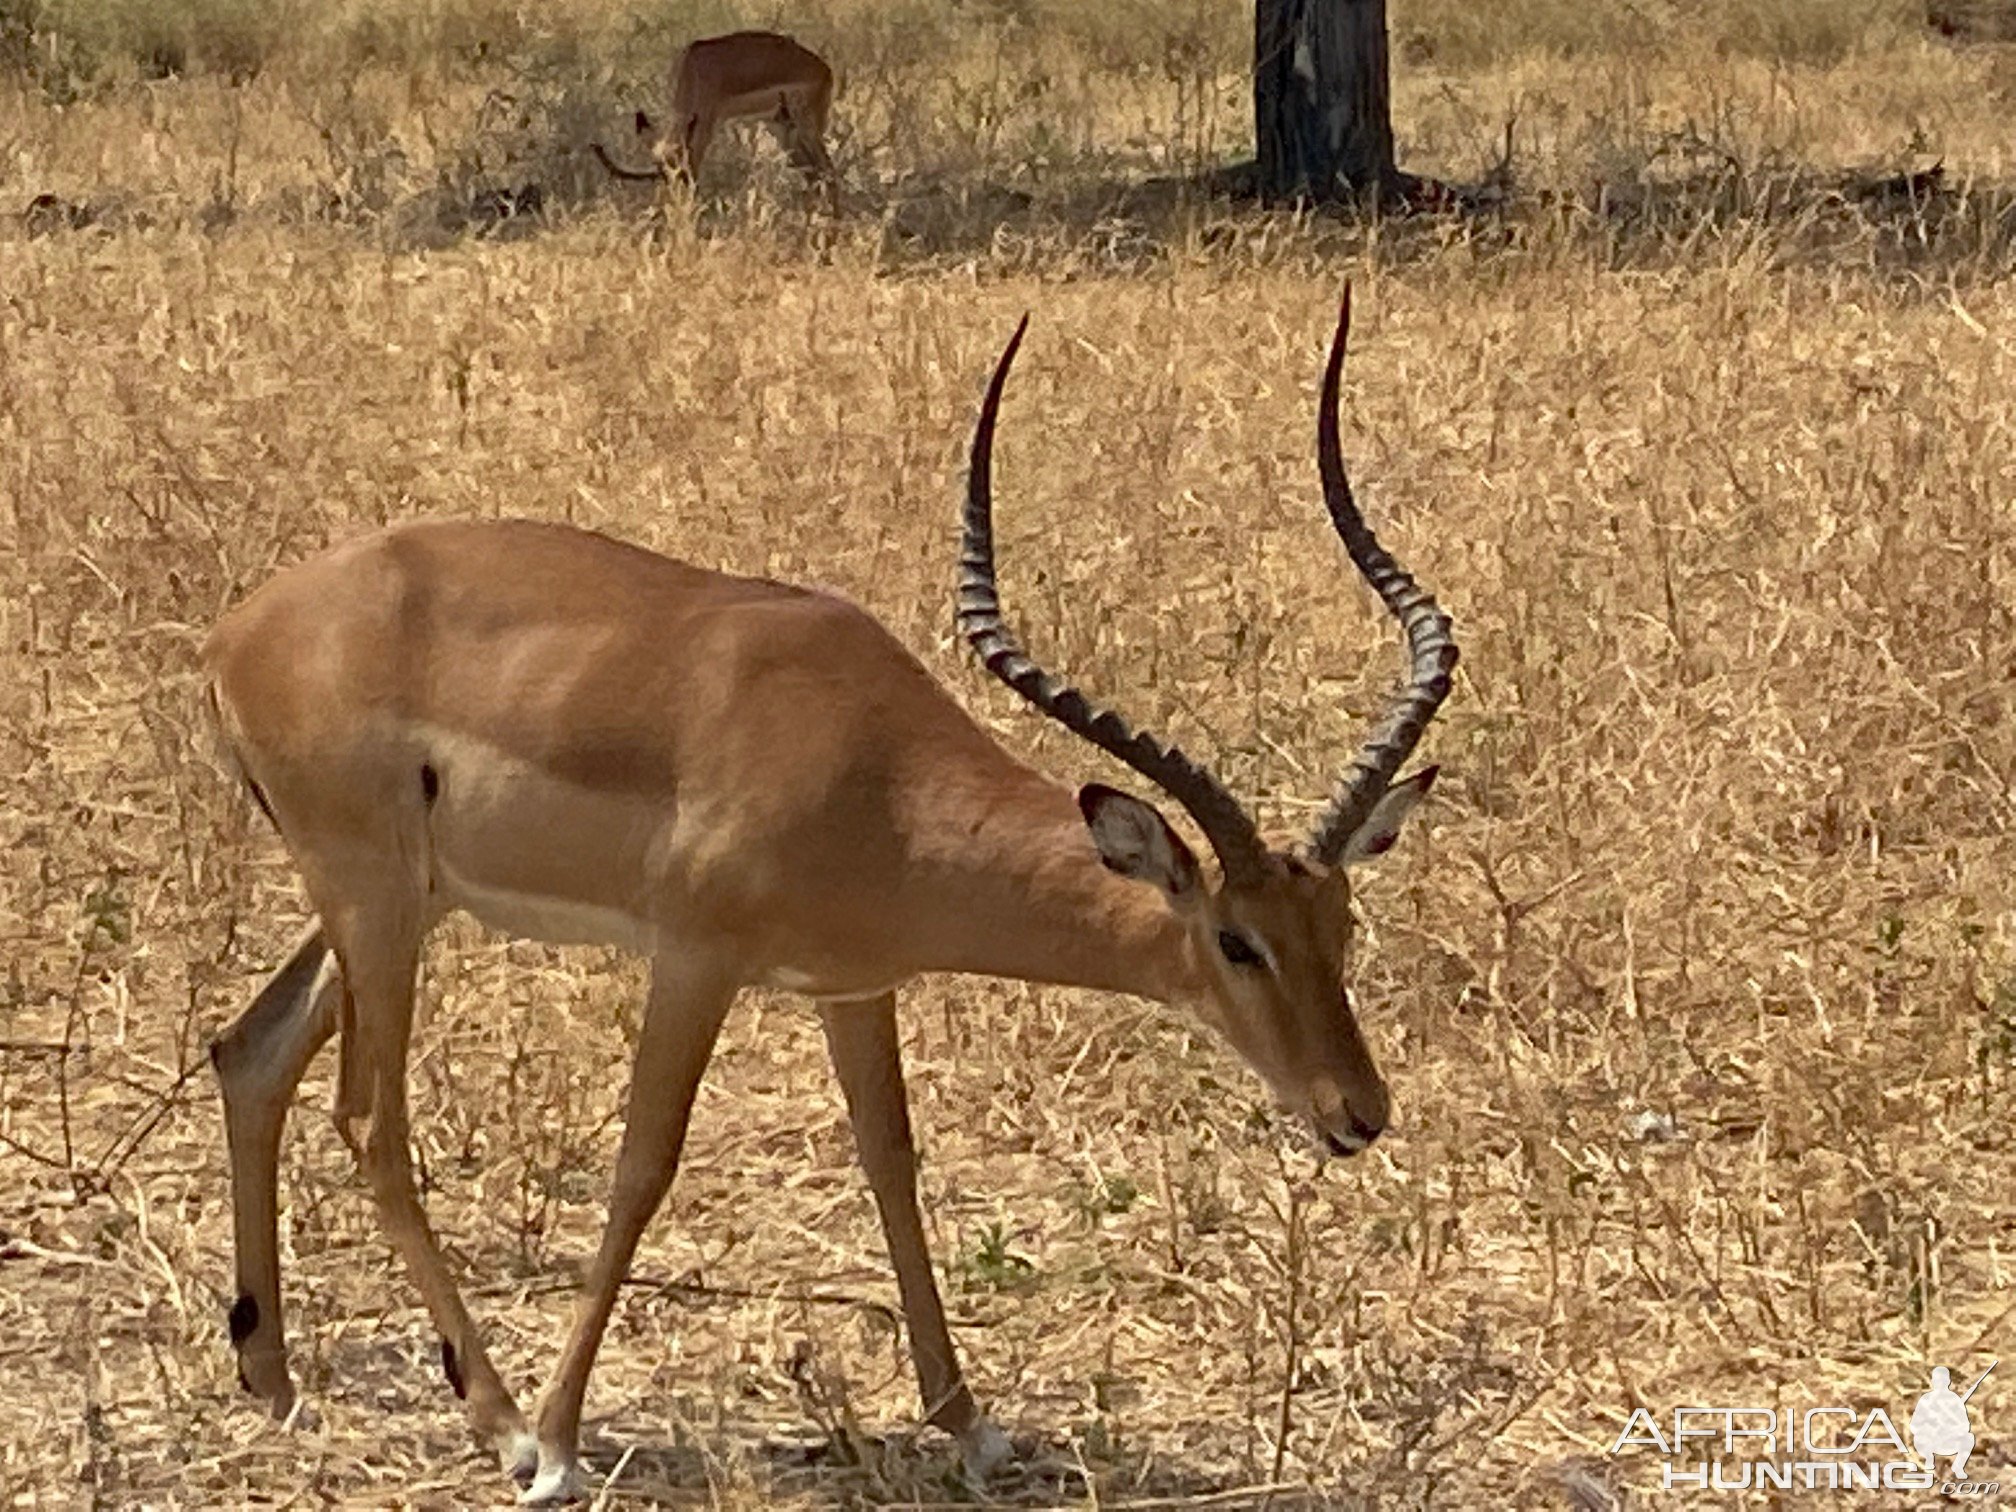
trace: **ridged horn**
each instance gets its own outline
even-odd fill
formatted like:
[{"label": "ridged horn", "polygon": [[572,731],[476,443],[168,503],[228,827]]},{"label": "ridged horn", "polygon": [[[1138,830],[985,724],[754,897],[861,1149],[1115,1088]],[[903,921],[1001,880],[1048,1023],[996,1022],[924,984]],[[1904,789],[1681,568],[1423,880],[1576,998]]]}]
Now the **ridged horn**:
[{"label": "ridged horn", "polygon": [[1357,508],[1342,458],[1338,425],[1339,394],[1351,312],[1350,288],[1347,283],[1322,385],[1318,418],[1318,460],[1325,501],[1330,517],[1354,564],[1402,627],[1407,646],[1407,678],[1376,723],[1308,843],[1311,856],[1327,865],[1335,865],[1353,835],[1368,818],[1451,688],[1451,673],[1459,658],[1449,617],[1380,544]]},{"label": "ridged horn", "polygon": [[1002,391],[1029,322],[1026,313],[999,359],[984,400],[971,445],[956,607],[958,627],[989,672],[1043,713],[1119,759],[1179,802],[1198,824],[1217,855],[1228,880],[1245,880],[1260,874],[1266,853],[1254,824],[1237,800],[1205,769],[1173,745],[1132,729],[1119,714],[1094,702],[1075,687],[1048,674],[1025,653],[1003,616],[996,581],[992,527],[991,466],[993,441]]}]

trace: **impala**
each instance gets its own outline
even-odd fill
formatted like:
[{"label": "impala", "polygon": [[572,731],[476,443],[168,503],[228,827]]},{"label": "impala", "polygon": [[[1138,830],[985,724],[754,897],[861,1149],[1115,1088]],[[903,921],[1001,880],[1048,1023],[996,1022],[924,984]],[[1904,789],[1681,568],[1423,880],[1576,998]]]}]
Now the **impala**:
[{"label": "impala", "polygon": [[[677,176],[695,185],[715,130],[732,119],[757,118],[769,125],[798,168],[832,188],[836,174],[823,142],[835,83],[832,70],[822,58],[790,37],[771,32],[745,31],[695,41],[683,50],[673,70],[672,115],[655,148],[656,169],[644,172],[621,167],[598,141],[590,147],[611,175],[632,180],[656,180]],[[649,118],[639,111],[636,124],[640,134],[655,131]]]},{"label": "impala", "polygon": [[[1206,768],[1038,668],[1012,637],[997,598],[991,527],[991,451],[999,405],[1027,317],[995,367],[971,443],[957,622],[988,670],[1042,712],[1116,757],[1189,812],[1217,856],[1217,880],[1151,803],[1097,783],[1073,792],[1006,753],[875,618],[839,596],[703,570],[585,531],[527,522],[410,524],[361,538],[278,575],[222,621],[206,647],[212,701],[232,759],[294,856],[319,922],[215,1046],[231,1160],[238,1297],[228,1319],[244,1385],[283,1415],[295,1400],[283,1341],[277,1246],[277,1153],[287,1106],[311,1056],[334,1034],[340,1044],[334,1115],[440,1334],[446,1377],[535,1503],[575,1493],[579,1418],[591,1365],[637,1243],[673,1178],[696,1089],[729,1005],[743,987],[785,988],[815,1000],[892,1261],[928,1420],[956,1436],[969,1474],[983,1475],[1010,1450],[963,1382],[925,1246],[894,1011],[897,987],[924,972],[966,973],[1121,992],[1194,1009],[1338,1155],[1364,1149],[1386,1126],[1389,1097],[1355,1022],[1342,979],[1351,921],[1345,868],[1388,847],[1435,772],[1393,779],[1448,690],[1456,655],[1447,617],[1379,545],[1357,512],[1338,449],[1336,405],[1349,316],[1348,291],[1323,381],[1318,428],[1323,493],[1349,554],[1405,630],[1409,672],[1303,849],[1270,849],[1240,804]],[[429,926],[456,907],[505,932],[555,942],[608,942],[646,954],[653,965],[606,1224],[562,1357],[529,1427],[485,1353],[421,1207],[409,1158],[406,1071],[418,959]]]}]

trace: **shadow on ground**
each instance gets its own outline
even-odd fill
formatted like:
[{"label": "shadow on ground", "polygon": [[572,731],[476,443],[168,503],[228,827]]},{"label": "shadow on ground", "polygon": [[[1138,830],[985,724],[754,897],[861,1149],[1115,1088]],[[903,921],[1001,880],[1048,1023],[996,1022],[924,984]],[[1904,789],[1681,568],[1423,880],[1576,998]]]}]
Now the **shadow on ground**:
[{"label": "shadow on ground", "polygon": [[1707,144],[1680,142],[1623,172],[1573,188],[1521,186],[1509,169],[1478,186],[1426,185],[1433,191],[1378,209],[1351,204],[1263,206],[1253,192],[1250,164],[1187,177],[1094,176],[1027,188],[950,172],[847,184],[833,207],[781,171],[712,186],[703,195],[610,181],[583,151],[555,149],[518,165],[510,177],[440,185],[396,199],[295,186],[259,201],[162,208],[113,185],[80,202],[37,193],[15,215],[29,236],[112,235],[183,224],[214,234],[258,222],[347,224],[414,252],[475,240],[529,238],[587,214],[615,212],[659,232],[681,222],[704,237],[759,235],[811,256],[838,244],[870,245],[891,268],[931,268],[983,258],[998,266],[1109,272],[1137,272],[1180,252],[1263,253],[1290,235],[1302,255],[1350,257],[1375,245],[1382,256],[1401,262],[1459,244],[1485,253],[1577,245],[1613,266],[1655,266],[1714,241],[1748,238],[1787,261],[1836,262],[1908,273],[2006,270],[2016,259],[2016,184],[1955,179],[1939,165],[1829,171],[1787,162],[1746,163]]},{"label": "shadow on ground", "polygon": [[[773,1437],[743,1447],[743,1457],[762,1479],[762,1491],[777,1500],[832,1508],[990,1506],[1020,1508],[1079,1506],[1130,1508],[1205,1506],[1216,1508],[1269,1507],[1278,1512],[1311,1512],[1348,1505],[1305,1487],[1271,1486],[1193,1471],[1164,1457],[1120,1452],[1092,1455],[1082,1445],[1015,1434],[1018,1462],[991,1477],[983,1491],[968,1486],[960,1471],[957,1453],[942,1435],[926,1441],[913,1434],[838,1433],[822,1440]],[[647,1442],[591,1436],[584,1444],[583,1460],[598,1487],[613,1499],[680,1505],[704,1502],[718,1484],[720,1463],[699,1447],[647,1446]]]}]

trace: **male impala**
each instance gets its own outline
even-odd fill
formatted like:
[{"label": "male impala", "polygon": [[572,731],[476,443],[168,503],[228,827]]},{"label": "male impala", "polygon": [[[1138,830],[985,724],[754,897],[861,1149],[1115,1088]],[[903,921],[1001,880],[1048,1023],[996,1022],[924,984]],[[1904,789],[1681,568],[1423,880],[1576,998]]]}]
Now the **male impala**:
[{"label": "male impala", "polygon": [[[1040,670],[1012,639],[997,598],[991,531],[991,447],[1001,395],[1023,329],[1000,356],[973,437],[958,597],[958,623],[988,669],[1041,711],[1120,759],[1184,807],[1210,842],[1223,876],[1216,882],[1151,803],[1096,783],[1074,793],[1004,752],[877,620],[839,596],[699,569],[584,531],[526,522],[413,524],[376,533],[282,573],[222,621],[205,650],[217,716],[244,778],[295,856],[320,923],[216,1045],[232,1164],[238,1297],[229,1317],[244,1384],[283,1414],[294,1400],[282,1336],[276,1231],[277,1153],[286,1107],[314,1051],[340,1030],[335,1116],[438,1328],[447,1378],[535,1503],[573,1495],[583,1391],[622,1278],[674,1174],[696,1088],[730,1003],[744,986],[792,989],[817,1003],[893,1263],[928,1418],[957,1437],[970,1473],[983,1474],[1009,1450],[963,1383],[925,1247],[895,1022],[896,988],[923,972],[957,972],[1104,989],[1187,1006],[1209,1020],[1336,1154],[1360,1151],[1383,1131],[1389,1099],[1352,1015],[1341,976],[1351,926],[1345,866],[1387,848],[1435,770],[1392,781],[1447,691],[1456,655],[1447,617],[1378,544],[1356,510],[1338,449],[1336,401],[1348,322],[1347,297],[1324,378],[1317,436],[1325,502],[1353,560],[1405,628],[1410,674],[1301,853],[1268,849],[1240,804],[1205,768]],[[653,962],[607,1225],[567,1345],[530,1428],[486,1355],[421,1209],[409,1161],[405,1068],[419,952],[431,924],[455,907],[507,932],[554,942],[615,942]]]},{"label": "male impala", "polygon": [[[739,118],[757,118],[768,124],[800,170],[832,187],[837,175],[823,143],[834,86],[833,72],[822,58],[788,36],[770,32],[746,31],[694,41],[682,52],[673,70],[672,115],[653,152],[659,166],[653,172],[620,167],[599,142],[590,146],[607,170],[618,178],[652,180],[676,175],[695,185],[713,135],[722,123]],[[655,129],[641,111],[636,120],[640,134]]]}]

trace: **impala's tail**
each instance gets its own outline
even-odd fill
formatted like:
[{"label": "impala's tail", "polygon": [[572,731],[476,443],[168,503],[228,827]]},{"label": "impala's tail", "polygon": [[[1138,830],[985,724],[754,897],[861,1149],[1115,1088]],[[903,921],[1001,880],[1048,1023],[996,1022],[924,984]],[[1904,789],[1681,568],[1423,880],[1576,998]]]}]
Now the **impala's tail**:
[{"label": "impala's tail", "polygon": [[244,762],[236,735],[235,722],[221,698],[217,682],[213,679],[206,687],[206,695],[212,717],[213,753],[218,761],[236,775],[277,833],[280,829],[279,821],[265,792]]}]

